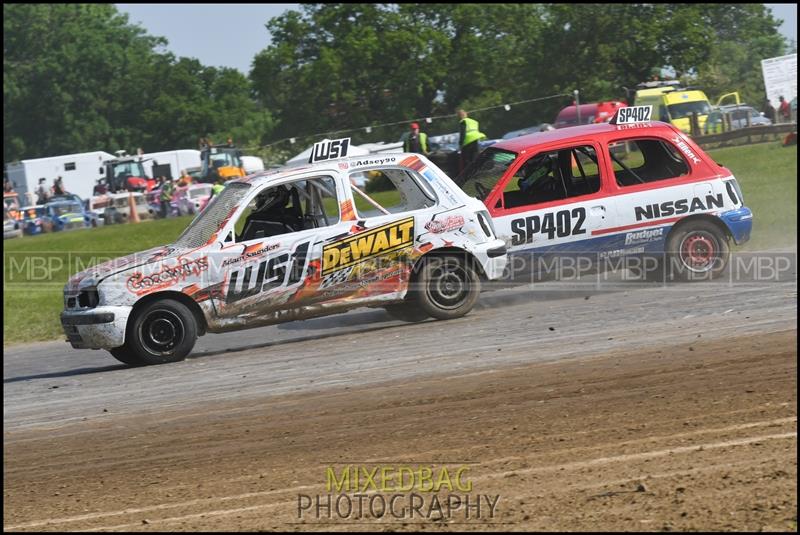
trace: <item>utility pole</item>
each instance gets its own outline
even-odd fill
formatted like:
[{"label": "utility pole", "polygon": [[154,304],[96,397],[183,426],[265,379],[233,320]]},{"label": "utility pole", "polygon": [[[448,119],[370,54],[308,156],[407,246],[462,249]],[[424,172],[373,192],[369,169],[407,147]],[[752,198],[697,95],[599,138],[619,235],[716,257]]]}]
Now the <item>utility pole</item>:
[{"label": "utility pole", "polygon": [[575,89],[573,93],[574,93],[576,107],[577,117],[577,122],[579,126],[581,123],[581,118],[579,96],[579,90]]}]

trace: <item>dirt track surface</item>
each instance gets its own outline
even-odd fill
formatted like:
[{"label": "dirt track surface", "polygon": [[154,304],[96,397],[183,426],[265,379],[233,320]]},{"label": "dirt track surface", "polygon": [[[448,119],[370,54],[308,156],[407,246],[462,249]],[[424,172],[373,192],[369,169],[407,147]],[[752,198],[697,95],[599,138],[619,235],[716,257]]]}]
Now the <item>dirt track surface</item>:
[{"label": "dirt track surface", "polygon": [[[221,351],[201,346],[197,357],[181,364],[131,370],[112,365],[98,352],[79,353],[73,363],[47,346],[6,356],[4,363],[4,524],[6,530],[305,530],[317,529],[532,530],[796,530],[797,455],[796,284],[792,282],[749,288],[716,285],[548,296],[519,290],[482,296],[482,307],[462,320],[405,325],[387,321],[380,311],[350,313],[333,329],[327,319],[296,329],[264,331],[292,341]],[[468,467],[473,495],[500,496],[493,518],[466,519],[462,511],[446,519],[333,518],[298,515],[298,495],[327,495],[325,469],[349,467]]]}]

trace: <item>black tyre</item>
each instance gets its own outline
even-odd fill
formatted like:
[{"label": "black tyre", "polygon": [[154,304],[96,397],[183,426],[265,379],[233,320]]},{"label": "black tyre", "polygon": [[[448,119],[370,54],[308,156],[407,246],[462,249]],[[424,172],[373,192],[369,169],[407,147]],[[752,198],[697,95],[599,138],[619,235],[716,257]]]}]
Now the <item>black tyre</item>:
[{"label": "black tyre", "polygon": [[198,336],[198,330],[196,320],[192,312],[183,304],[173,299],[162,299],[147,304],[137,311],[128,326],[126,347],[144,364],[160,364],[181,361],[191,352]]},{"label": "black tyre", "polygon": [[130,366],[135,367],[141,366],[145,364],[134,354],[130,350],[127,346],[124,345],[119,347],[109,350],[112,356],[119,361]]},{"label": "black tyre", "polygon": [[454,319],[465,315],[473,308],[480,294],[480,278],[466,258],[462,258],[454,256],[432,256],[423,259],[416,278],[412,284],[411,290],[414,294],[413,298],[419,305],[420,309],[429,315],[437,319]]},{"label": "black tyre", "polygon": [[414,298],[406,302],[387,306],[384,308],[391,317],[395,319],[407,322],[419,322],[429,318],[430,317],[420,306]]},{"label": "black tyre", "polygon": [[636,262],[633,269],[629,269],[629,276],[633,276],[633,280],[639,282],[665,284],[669,279],[666,268],[668,264],[666,253],[660,253],[658,254],[650,254],[641,256],[635,258]]},{"label": "black tyre", "polygon": [[680,226],[671,233],[667,243],[667,249],[668,273],[677,280],[689,281],[710,280],[719,276],[726,269],[730,255],[730,250],[727,237],[712,221],[698,220]]}]

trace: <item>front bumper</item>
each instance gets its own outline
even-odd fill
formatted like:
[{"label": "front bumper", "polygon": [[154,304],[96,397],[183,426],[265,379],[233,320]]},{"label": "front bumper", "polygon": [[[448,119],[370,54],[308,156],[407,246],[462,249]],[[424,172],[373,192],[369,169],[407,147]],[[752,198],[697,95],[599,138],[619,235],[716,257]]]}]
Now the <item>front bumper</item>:
[{"label": "front bumper", "polygon": [[82,349],[112,349],[123,345],[125,341],[125,332],[129,315],[132,307],[121,307],[105,306],[92,309],[74,309],[66,310],[61,313],[61,323],[67,338],[73,348]]},{"label": "front bumper", "polygon": [[749,240],[751,232],[753,215],[750,209],[743,206],[743,207],[720,214],[720,217],[730,231],[735,243],[739,245]]},{"label": "front bumper", "polygon": [[476,247],[474,251],[475,256],[480,263],[488,280],[496,280],[501,278],[504,270],[508,261],[506,246],[505,241],[496,239]]}]

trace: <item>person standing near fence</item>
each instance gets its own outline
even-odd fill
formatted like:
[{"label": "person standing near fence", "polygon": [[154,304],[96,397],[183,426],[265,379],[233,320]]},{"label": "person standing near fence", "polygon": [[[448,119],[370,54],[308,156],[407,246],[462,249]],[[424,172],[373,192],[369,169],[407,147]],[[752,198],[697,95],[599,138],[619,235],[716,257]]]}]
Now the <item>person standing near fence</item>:
[{"label": "person standing near fence", "polygon": [[783,96],[779,97],[780,104],[778,110],[778,115],[781,122],[785,123],[790,122],[791,118],[791,114],[789,102],[785,100]]},{"label": "person standing near fence", "polygon": [[405,136],[404,143],[404,152],[417,153],[425,155],[428,155],[427,134],[420,132],[418,123],[415,122],[410,124],[410,132]]},{"label": "person standing near fence", "polygon": [[47,188],[45,184],[47,179],[42,177],[39,181],[38,187],[36,191],[37,199],[36,205],[43,205],[47,203],[49,199],[49,193]]},{"label": "person standing near fence", "polygon": [[162,218],[167,218],[170,211],[170,205],[174,189],[172,181],[166,177],[162,176],[159,179],[161,187],[159,198],[160,202],[160,212]]},{"label": "person standing near fence", "polygon": [[765,101],[762,111],[765,117],[771,121],[774,125],[776,122],[776,109],[772,106],[768,97]]},{"label": "person standing near fence", "polygon": [[479,150],[479,141],[486,138],[485,134],[480,132],[478,121],[470,118],[465,110],[459,108],[458,115],[460,121],[459,146],[461,154],[460,163],[460,172],[477,157]]}]

